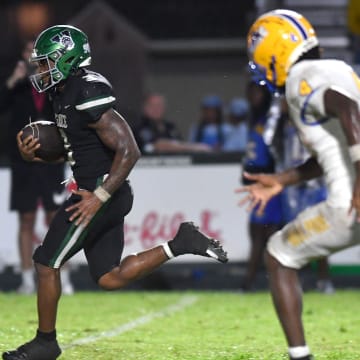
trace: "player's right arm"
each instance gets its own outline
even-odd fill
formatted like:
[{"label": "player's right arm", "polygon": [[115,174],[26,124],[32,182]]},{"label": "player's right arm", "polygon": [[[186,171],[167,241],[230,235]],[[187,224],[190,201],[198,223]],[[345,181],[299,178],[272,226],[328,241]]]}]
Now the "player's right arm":
[{"label": "player's right arm", "polygon": [[244,177],[254,182],[253,184],[241,187],[235,191],[240,193],[245,192],[248,194],[239,202],[240,207],[247,204],[247,210],[250,211],[258,205],[257,215],[261,216],[262,215],[267,204],[271,198],[279,194],[286,186],[298,184],[321,176],[323,172],[315,157],[311,157],[304,163],[297,167],[291,168],[275,174],[254,174],[244,173]]},{"label": "player's right arm", "polygon": [[359,105],[355,100],[343,93],[333,88],[329,88],[324,95],[324,104],[326,113],[339,119],[348,142],[350,152],[356,171],[356,178],[353,192],[353,196],[350,210],[354,208],[358,215],[358,221],[360,218],[360,118]]}]

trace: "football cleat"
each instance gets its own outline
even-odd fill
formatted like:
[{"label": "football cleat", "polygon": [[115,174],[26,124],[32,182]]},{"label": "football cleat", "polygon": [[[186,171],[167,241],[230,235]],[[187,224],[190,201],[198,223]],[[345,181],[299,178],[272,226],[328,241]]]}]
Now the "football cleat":
[{"label": "football cleat", "polygon": [[181,224],[177,233],[173,240],[168,243],[175,257],[176,256],[186,254],[193,254],[213,258],[225,264],[228,260],[227,253],[223,250],[222,246],[219,241],[208,237],[204,234],[191,222],[185,222]]},{"label": "football cleat", "polygon": [[15,350],[9,351],[2,354],[2,359],[5,360],[55,360],[61,355],[61,350],[56,340],[50,341],[44,340],[37,338],[35,338],[29,342],[22,345]]}]

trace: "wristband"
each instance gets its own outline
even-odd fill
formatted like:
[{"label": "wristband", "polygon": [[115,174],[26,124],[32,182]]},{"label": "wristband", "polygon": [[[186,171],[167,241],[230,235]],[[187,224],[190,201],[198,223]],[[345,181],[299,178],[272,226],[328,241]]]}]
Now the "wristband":
[{"label": "wristband", "polygon": [[350,157],[352,162],[355,162],[360,161],[360,144],[355,144],[349,147],[349,151]]},{"label": "wristband", "polygon": [[109,200],[111,196],[102,186],[98,186],[95,190],[94,192],[95,196],[97,196],[100,201],[104,203],[108,200]]}]

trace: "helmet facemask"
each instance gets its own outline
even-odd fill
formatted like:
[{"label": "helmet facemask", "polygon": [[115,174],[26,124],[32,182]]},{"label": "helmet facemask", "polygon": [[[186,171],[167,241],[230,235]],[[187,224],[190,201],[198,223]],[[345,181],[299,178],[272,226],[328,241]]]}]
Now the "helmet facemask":
[{"label": "helmet facemask", "polygon": [[[282,89],[276,86],[276,71],[275,66],[270,66],[272,73],[272,79],[274,79],[274,81],[269,81],[266,75],[266,69],[257,64],[253,61],[249,61],[248,66],[249,71],[251,75],[251,79],[256,83],[260,85],[265,85],[271,93],[277,93],[282,92]],[[271,61],[275,61],[274,57]]]},{"label": "helmet facemask", "polygon": [[[44,55],[36,56],[35,49],[30,59],[30,64],[34,70],[35,73],[29,77],[34,88],[40,93],[45,91],[59,83],[65,77],[62,73],[57,67],[57,62],[61,55],[56,52],[50,55]],[[47,66],[47,70],[42,71],[41,68],[46,68]]]}]

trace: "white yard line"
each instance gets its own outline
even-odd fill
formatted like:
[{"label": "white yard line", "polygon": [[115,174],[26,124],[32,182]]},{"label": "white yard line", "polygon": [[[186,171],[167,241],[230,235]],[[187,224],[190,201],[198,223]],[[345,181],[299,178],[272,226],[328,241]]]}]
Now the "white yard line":
[{"label": "white yard line", "polygon": [[96,334],[87,337],[81,338],[70,343],[62,346],[62,349],[68,349],[73,347],[90,343],[97,341],[104,338],[109,338],[117,336],[141,326],[150,322],[157,318],[159,318],[167,316],[183,310],[187,307],[192,305],[198,300],[198,296],[184,296],[176,303],[172,305],[162,308],[159,312],[153,312],[141,317],[135,319],[129,322],[119,326],[113,329]]}]

